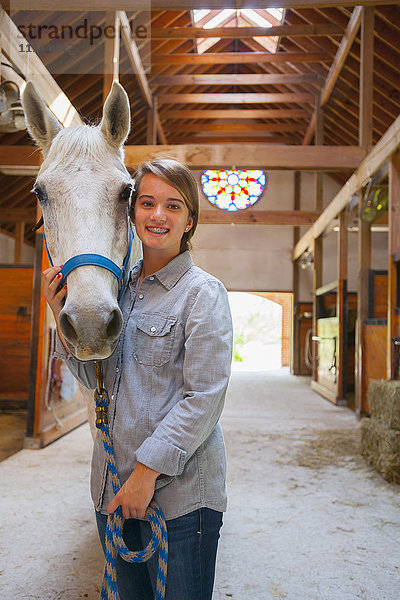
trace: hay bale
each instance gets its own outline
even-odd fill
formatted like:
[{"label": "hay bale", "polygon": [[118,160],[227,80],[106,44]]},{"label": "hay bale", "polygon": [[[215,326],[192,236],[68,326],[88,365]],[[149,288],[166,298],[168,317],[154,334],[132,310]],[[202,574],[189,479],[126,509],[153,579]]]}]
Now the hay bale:
[{"label": "hay bale", "polygon": [[363,455],[369,463],[373,465],[380,474],[388,481],[392,483],[400,483],[400,431],[389,428],[382,420],[373,417],[363,419],[361,423],[361,450]]},{"label": "hay bale", "polygon": [[371,416],[378,418],[384,422],[390,429],[400,430],[400,381],[371,380],[368,392],[368,400]]}]

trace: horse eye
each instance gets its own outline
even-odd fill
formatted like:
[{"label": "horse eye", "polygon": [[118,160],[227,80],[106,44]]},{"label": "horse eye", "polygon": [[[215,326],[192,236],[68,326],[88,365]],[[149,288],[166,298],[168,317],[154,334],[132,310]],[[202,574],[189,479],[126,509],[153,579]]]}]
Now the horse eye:
[{"label": "horse eye", "polygon": [[130,197],[132,193],[132,185],[127,185],[122,191],[120,194],[120,200],[123,202],[128,202]]},{"label": "horse eye", "polygon": [[32,191],[36,196],[40,204],[41,204],[47,201],[47,195],[41,188],[37,187],[38,188],[34,188]]}]

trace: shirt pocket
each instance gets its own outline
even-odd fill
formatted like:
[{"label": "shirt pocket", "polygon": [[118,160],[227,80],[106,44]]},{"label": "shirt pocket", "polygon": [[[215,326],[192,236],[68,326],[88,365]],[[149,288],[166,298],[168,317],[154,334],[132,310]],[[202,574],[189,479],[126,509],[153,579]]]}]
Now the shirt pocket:
[{"label": "shirt pocket", "polygon": [[136,361],[141,364],[158,367],[162,366],[170,360],[175,332],[176,317],[152,313],[143,313],[137,318],[136,332],[133,350],[133,354]]}]

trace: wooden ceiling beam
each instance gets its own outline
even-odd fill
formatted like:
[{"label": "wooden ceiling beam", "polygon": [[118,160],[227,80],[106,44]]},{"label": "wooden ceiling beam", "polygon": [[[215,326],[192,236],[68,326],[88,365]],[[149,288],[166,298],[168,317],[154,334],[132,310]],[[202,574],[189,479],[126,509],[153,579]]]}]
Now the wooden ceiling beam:
[{"label": "wooden ceiling beam", "polygon": [[29,210],[25,208],[8,208],[0,207],[0,223],[17,223],[22,222],[31,223],[35,223],[36,219],[36,206]]},{"label": "wooden ceiling beam", "polygon": [[161,146],[125,146],[125,161],[128,166],[135,166],[144,160],[167,154],[194,168],[229,168],[233,165],[239,165],[243,168],[266,168],[278,170],[292,170],[329,171],[352,170],[356,168],[367,153],[363,148],[343,146],[332,147],[326,146],[317,146],[309,147],[299,146],[260,144],[251,143],[237,148],[229,144],[200,144],[189,144]]},{"label": "wooden ceiling beam", "polygon": [[299,124],[295,123],[287,123],[283,124],[279,123],[266,124],[262,123],[245,123],[241,122],[237,123],[209,123],[197,123],[193,124],[183,123],[184,124],[171,123],[165,126],[166,131],[174,132],[177,134],[184,132],[213,132],[244,133],[249,134],[253,132],[259,132],[263,133],[272,132],[278,132],[293,131],[293,129],[299,127]]},{"label": "wooden ceiling beam", "polygon": [[[310,146],[284,145],[280,146],[263,143],[252,143],[236,148],[228,144],[198,144],[165,145],[151,146],[144,145],[125,146],[125,163],[129,166],[135,166],[144,160],[167,154],[194,168],[206,167],[223,168],[238,164],[242,167],[265,168],[280,170],[333,171],[354,170],[367,154],[363,148],[356,146]],[[42,160],[41,153],[32,146],[0,146],[0,172],[12,172],[16,174],[34,174],[38,170]]]},{"label": "wooden ceiling beam", "polygon": [[194,104],[198,103],[205,104],[256,104],[279,103],[315,103],[315,95],[307,93],[238,93],[204,93],[195,93],[189,94],[181,93],[179,94],[160,94],[158,98],[159,104]]},{"label": "wooden ceiling beam", "polygon": [[259,142],[270,145],[274,144],[279,146],[281,148],[286,148],[286,144],[293,143],[297,141],[291,136],[285,138],[285,134],[261,137],[252,135],[248,136],[244,135],[240,136],[231,136],[227,134],[218,136],[217,135],[191,136],[190,131],[185,138],[181,132],[177,132],[176,137],[171,136],[171,144],[180,144],[195,145],[199,144],[203,145],[210,145],[217,144],[221,145],[232,144],[252,144]]},{"label": "wooden ceiling beam", "polygon": [[335,24],[329,23],[324,24],[306,25],[284,25],[268,27],[217,27],[210,29],[205,29],[201,27],[187,27],[151,28],[149,32],[149,36],[152,40],[159,39],[213,38],[218,37],[222,39],[238,39],[259,37],[284,36],[309,36],[336,35],[343,35],[343,29]]},{"label": "wooden ceiling beam", "polygon": [[[362,7],[359,4],[353,11],[344,35],[331,66],[320,95],[320,106],[323,107],[327,102],[331,94],[342,69],[359,29],[361,22]],[[316,124],[316,112],[315,110],[303,141],[303,146],[310,143],[314,133]]]},{"label": "wooden ceiling beam", "polygon": [[189,54],[186,53],[164,54],[152,54],[151,59],[152,64],[157,65],[162,65],[179,64],[183,65],[220,64],[230,64],[279,63],[304,63],[330,61],[330,57],[328,53],[322,52],[309,53],[303,52],[282,52],[274,54],[266,52],[223,52],[219,53]]},{"label": "wooden ceiling beam", "polygon": [[253,74],[231,74],[218,73],[214,74],[199,74],[177,75],[167,75],[154,77],[151,81],[151,84],[162,86],[187,85],[264,85],[310,83],[322,83],[322,78],[317,74],[269,74],[265,73]]},{"label": "wooden ceiling beam", "polygon": [[181,110],[171,110],[165,109],[160,112],[160,115],[163,120],[172,119],[177,120],[196,119],[288,119],[307,118],[310,113],[303,109],[217,109],[189,110],[185,109]]},{"label": "wooden ceiling beam", "polygon": [[278,225],[303,226],[312,225],[318,217],[319,213],[313,211],[289,210],[285,211],[275,210],[270,211],[258,210],[248,210],[230,211],[214,209],[208,210],[200,210],[199,224],[247,224],[270,225]]},{"label": "wooden ceiling beam", "polygon": [[[276,8],[277,4],[282,8],[307,8],[341,6],[345,7],[393,4],[393,0],[278,0],[243,0],[239,3],[235,0],[206,0],[207,8],[211,10],[220,10],[228,8],[246,8],[257,9]],[[84,5],[85,11],[101,11],[122,10],[126,11],[139,10],[149,10],[150,6],[152,10],[158,10],[167,11],[172,10],[181,11],[199,9],[199,0],[152,0],[150,5],[149,0],[106,0],[87,0]],[[32,0],[5,0],[1,3],[7,8],[15,10],[43,10],[66,11],[82,11],[82,0],[71,0],[67,3],[61,3],[57,0],[36,0],[33,6]]]}]

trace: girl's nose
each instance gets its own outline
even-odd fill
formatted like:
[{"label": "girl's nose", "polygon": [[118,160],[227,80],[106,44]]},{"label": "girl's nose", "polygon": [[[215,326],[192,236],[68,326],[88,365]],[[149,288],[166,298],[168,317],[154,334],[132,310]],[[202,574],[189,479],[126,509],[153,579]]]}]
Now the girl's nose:
[{"label": "girl's nose", "polygon": [[153,212],[152,217],[153,218],[157,220],[165,220],[165,216],[164,209],[162,206],[163,205],[156,205]]}]

